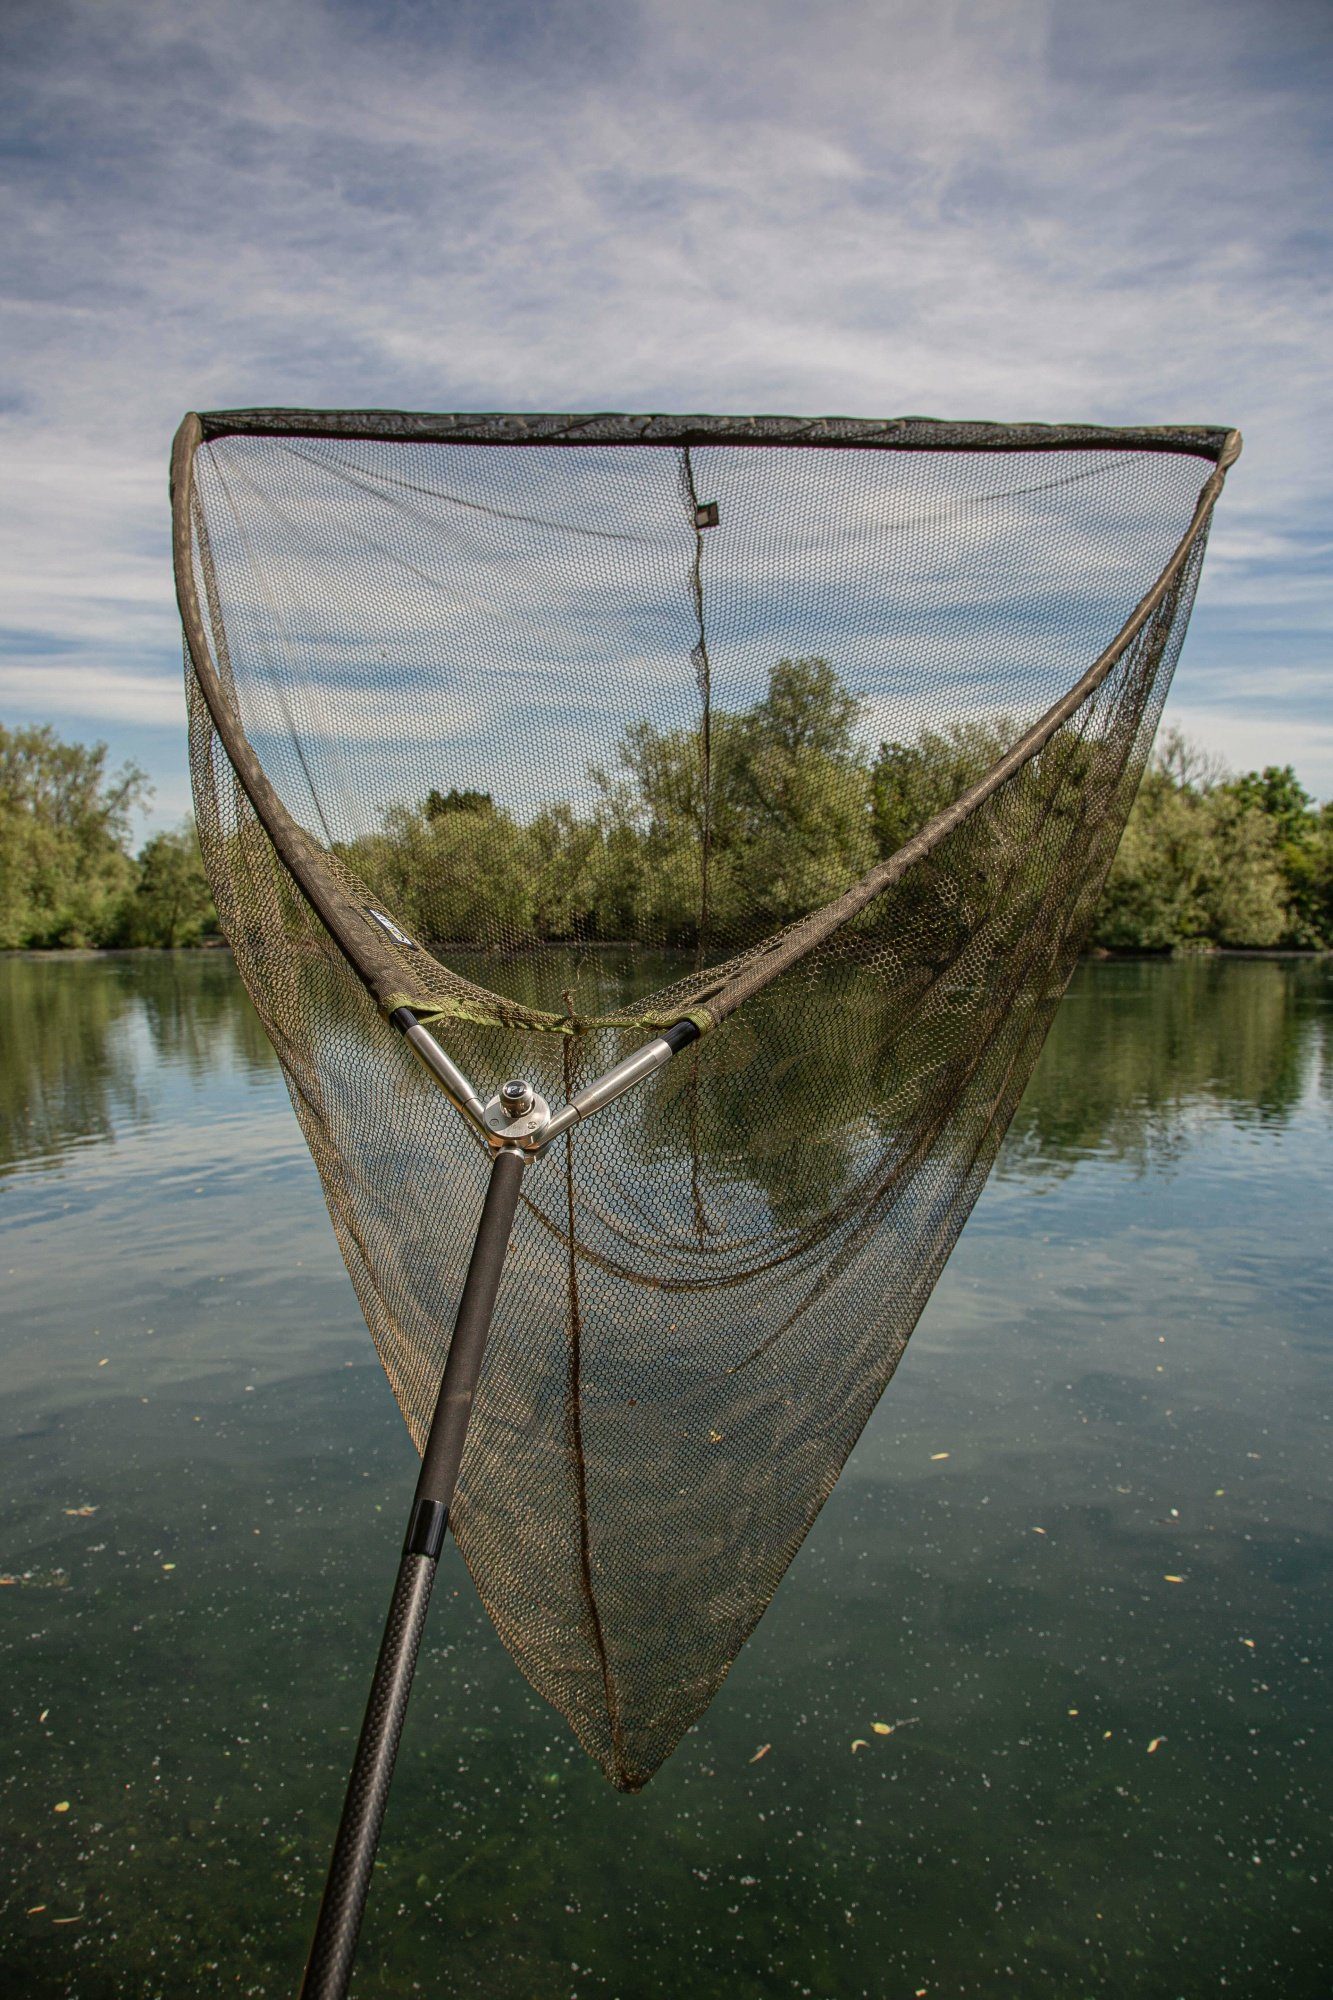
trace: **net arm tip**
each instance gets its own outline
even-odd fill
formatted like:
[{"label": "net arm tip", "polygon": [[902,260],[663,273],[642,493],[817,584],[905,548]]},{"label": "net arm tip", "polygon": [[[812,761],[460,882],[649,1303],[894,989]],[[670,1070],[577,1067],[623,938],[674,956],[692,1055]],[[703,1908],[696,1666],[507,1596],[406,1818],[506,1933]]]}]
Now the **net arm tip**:
[{"label": "net arm tip", "polygon": [[543,1149],[574,1126],[619,1097],[668,1063],[675,1054],[698,1039],[702,1031],[700,1024],[691,1017],[677,1022],[577,1092],[550,1120],[538,1136]]},{"label": "net arm tip", "polygon": [[410,1045],[420,1060],[471,1127],[483,1138],[488,1137],[485,1121],[485,1105],[476,1089],[410,1007],[398,1006],[389,1013],[389,1020]]}]

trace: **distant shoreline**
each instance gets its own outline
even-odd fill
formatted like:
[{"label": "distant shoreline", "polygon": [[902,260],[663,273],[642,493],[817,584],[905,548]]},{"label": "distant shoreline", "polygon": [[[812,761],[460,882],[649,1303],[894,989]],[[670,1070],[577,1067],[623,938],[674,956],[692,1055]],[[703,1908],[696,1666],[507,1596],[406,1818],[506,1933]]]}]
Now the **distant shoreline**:
[{"label": "distant shoreline", "polygon": [[[1217,959],[1294,960],[1308,961],[1333,958],[1333,947],[1237,947],[1207,944],[1196,947],[1172,947],[1159,950],[1089,946],[1079,954],[1079,962],[1180,962]],[[217,954],[234,955],[227,940],[213,937],[191,945],[174,946],[6,947],[0,948],[0,959],[83,961],[171,956],[196,957]],[[585,954],[645,949],[636,941],[628,940],[553,941],[551,949],[575,951]],[[454,945],[449,952],[487,958],[501,964],[529,956],[540,947],[529,946],[501,952],[472,945]],[[670,956],[669,947],[651,948]]]}]

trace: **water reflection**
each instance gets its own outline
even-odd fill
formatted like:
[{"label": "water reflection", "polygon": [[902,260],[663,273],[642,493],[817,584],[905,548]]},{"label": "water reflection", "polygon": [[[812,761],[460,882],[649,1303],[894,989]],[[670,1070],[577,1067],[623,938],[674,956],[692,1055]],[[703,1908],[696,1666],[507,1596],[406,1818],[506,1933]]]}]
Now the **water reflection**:
[{"label": "water reflection", "polygon": [[[1086,961],[1076,969],[1012,1125],[1003,1171],[1064,1170],[1095,1153],[1135,1162],[1167,1157],[1180,1144],[1186,1123],[1200,1113],[1281,1127],[1311,1088],[1333,1100],[1329,1002],[1333,995],[1333,958],[1217,956],[1174,960]],[[644,1111],[641,1146],[647,1159],[679,1156],[693,1145],[725,1170],[743,1142],[749,1179],[767,1190],[779,1217],[790,1191],[770,1163],[796,1134],[803,1151],[821,1134],[823,1192],[834,1195],[855,1169],[854,1145],[837,1154],[836,1138],[856,1121],[867,1050],[883,1050],[885,1062],[900,1068],[903,1045],[918,1031],[909,996],[885,992],[877,977],[845,978],[817,1033],[810,1032],[810,994],[763,994],[700,1052],[710,1071],[708,1091],[698,1107],[690,1105],[689,1064],[674,1065]],[[686,961],[675,956],[572,950],[559,955],[558,978],[577,993],[580,1012],[614,1011],[680,975]],[[522,953],[503,962],[472,954],[458,966],[466,975],[533,1001],[552,982],[549,958],[539,979]],[[766,1137],[755,1134],[750,1074],[761,1063],[770,1106]],[[482,1071],[495,1054],[494,1037],[455,1028],[453,1035]],[[580,1079],[624,1051],[610,1035],[584,1056]],[[786,1042],[784,1008],[804,1012],[792,1059],[774,1062]]]},{"label": "water reflection", "polygon": [[140,1124],[151,1114],[144,1081],[150,1053],[162,1066],[183,1068],[196,1081],[226,1066],[261,1073],[275,1065],[270,1045],[238,982],[228,953],[155,953],[4,955],[0,965],[0,1176],[21,1164],[56,1165],[74,1146],[111,1136],[118,1126]]},{"label": "water reflection", "polygon": [[1201,1114],[1281,1128],[1312,1087],[1326,1097],[1333,1093],[1328,1004],[1333,991],[1333,960],[1222,959],[1089,964],[1079,968],[1053,1025],[1045,1049],[1014,1120],[1001,1172],[1064,1171],[1095,1153],[1142,1165],[1170,1158],[1183,1145],[1188,1123]]},{"label": "water reflection", "polygon": [[[451,1546],[435,1595],[357,1975],[366,2000],[450,1992],[500,1999],[632,1991],[724,2000],[912,1994],[1323,1996],[1333,1934],[1309,1859],[1325,1837],[1319,1752],[1329,1634],[1327,1478],[1330,1264],[1322,1194],[1330,1173],[1328,965],[1086,965],[1059,1014],[998,1171],[1047,1178],[1039,1199],[992,1184],[893,1386],[723,1695],[640,1800],[616,1796],[512,1668]],[[413,1456],[341,1266],[281,1083],[226,956],[0,962],[9,1179],[0,1194],[9,1509],[0,1567],[0,1698],[13,1722],[4,1799],[7,1894],[0,1898],[0,1991],[17,1999],[173,2000],[295,1991],[396,1553]]]},{"label": "water reflection", "polygon": [[[1224,959],[1090,963],[1077,970],[1015,1118],[1001,1172],[1062,1172],[1095,1153],[1138,1163],[1169,1158],[1198,1112],[1281,1126],[1311,1087],[1333,1098],[1333,1054],[1328,1047],[1333,961]],[[225,952],[0,957],[0,1175],[19,1162],[57,1162],[67,1149],[144,1118],[143,1049],[199,1082],[221,1066],[266,1074],[275,1065],[271,1048]],[[858,995],[862,1019],[829,1022],[826,1047],[816,1040],[807,1061],[776,1079],[785,1116],[777,1124],[808,1143],[813,1121],[822,1129],[849,1109],[857,1090],[847,1051],[892,1038],[887,1013],[881,1037],[869,1032],[863,1012],[874,1000]],[[724,1168],[747,1121],[746,1071],[782,1026],[740,1019],[706,1053],[718,1070],[698,1144]],[[586,1011],[609,1009],[665,983],[676,967],[668,955],[634,961],[614,952],[570,952],[562,974]],[[690,1115],[687,1066],[681,1065],[654,1108],[643,1137],[648,1157],[681,1151]],[[759,1181],[782,1210],[782,1177],[756,1155]],[[852,1168],[850,1156],[825,1162],[825,1187],[841,1186]],[[519,999],[525,992],[525,960],[508,959],[504,976]],[[481,978],[494,977],[494,966],[468,962],[459,969]],[[484,1069],[490,1052],[475,1036],[477,1066]]]}]

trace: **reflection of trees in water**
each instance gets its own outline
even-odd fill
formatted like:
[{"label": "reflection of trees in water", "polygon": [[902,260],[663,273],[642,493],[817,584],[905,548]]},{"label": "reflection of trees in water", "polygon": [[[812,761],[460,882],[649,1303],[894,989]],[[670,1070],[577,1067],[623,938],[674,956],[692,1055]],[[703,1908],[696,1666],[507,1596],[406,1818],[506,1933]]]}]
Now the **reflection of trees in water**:
[{"label": "reflection of trees in water", "polygon": [[[1333,962],[1209,959],[1084,965],[1077,974],[1013,1121],[1006,1156],[1011,1170],[1060,1169],[1094,1152],[1143,1161],[1183,1140],[1184,1119],[1202,1106],[1242,1120],[1282,1123],[1314,1081],[1333,1099]],[[836,1005],[820,1006],[808,991],[764,995],[702,1049],[704,1083],[692,1105],[687,1067],[673,1066],[636,1116],[634,1150],[642,1166],[688,1155],[692,1143],[735,1228],[737,1200],[748,1190],[759,1192],[779,1225],[801,1226],[811,1203],[810,1151],[818,1151],[817,1200],[834,1201],[853,1184],[883,1132],[885,1111],[866,1112],[866,1049],[901,1063],[920,997],[896,991],[845,967]],[[115,1123],[144,1115],[134,1027],[142,1025],[157,1058],[202,1079],[221,1062],[267,1071],[275,1058],[227,954],[144,954],[95,959],[0,958],[0,1167],[59,1156],[72,1141],[109,1135]],[[669,955],[571,948],[506,959],[506,980],[516,997],[548,990],[553,977],[577,995],[580,1012],[606,1012],[665,983],[689,962]],[[479,1034],[472,1055],[481,1071],[495,1060],[494,1036]],[[800,1035],[787,1034],[784,1013],[800,1010]],[[599,1056],[612,1061],[620,1045],[609,1035]],[[481,975],[486,965],[480,955],[458,969]],[[755,1115],[756,1088],[762,1077],[764,1116]]]},{"label": "reflection of trees in water", "polygon": [[0,1068],[0,1172],[19,1161],[57,1160],[75,1140],[108,1136],[117,1117],[135,1119],[143,1114],[136,1074],[139,1061],[123,1026],[134,1009],[133,996],[115,975],[113,961],[35,961],[10,956],[0,963],[0,1036],[5,1052]]},{"label": "reflection of trees in water", "polygon": [[163,1061],[181,1063],[195,1079],[207,1075],[221,1057],[245,1070],[270,1071],[276,1060],[271,1045],[237,975],[229,953],[206,953],[191,957],[165,953],[120,961],[142,1010],[156,1053]]},{"label": "reflection of trees in water", "polygon": [[1223,959],[1088,965],[1077,974],[1011,1127],[1007,1159],[1011,1170],[1065,1169],[1092,1152],[1144,1163],[1183,1144],[1187,1116],[1204,1108],[1240,1121],[1279,1125],[1288,1119],[1314,1079],[1326,1094],[1333,1083],[1330,1042],[1333,965],[1328,961]]},{"label": "reflection of trees in water", "polygon": [[[1093,1152],[1143,1162],[1184,1142],[1186,1119],[1202,1108],[1243,1121],[1283,1123],[1313,1083],[1333,1098],[1333,960],[1208,958],[1084,964],[1077,972],[1012,1122],[1005,1157],[1010,1171],[1063,1170]],[[748,1195],[761,1194],[766,1212],[752,1227],[800,1228],[816,1208],[838,1201],[870,1170],[896,1122],[921,1110],[908,1104],[931,1073],[948,1072],[965,1051],[948,1045],[950,1034],[971,1035],[970,1014],[952,1009],[947,985],[931,1008],[917,981],[888,990],[872,968],[838,968],[835,992],[776,990],[760,995],[725,1030],[701,1045],[702,1078],[696,1101],[686,1064],[673,1065],[637,1104],[631,1164],[678,1161],[695,1147],[728,1236],[743,1235]],[[570,951],[560,965],[561,981],[579,986],[581,1009],[611,1009],[670,978],[683,959]],[[869,1089],[869,1051],[883,1074],[899,1074],[900,1090]],[[521,955],[505,967],[513,991],[524,988]],[[609,1063],[622,1049],[609,1035],[599,1056]],[[550,987],[549,959],[531,982]],[[964,963],[952,976],[964,982],[976,971]],[[583,1072],[599,1066],[585,1051]]]},{"label": "reflection of trees in water", "polygon": [[142,1087],[143,1053],[137,1030],[145,1031],[158,1062],[183,1065],[193,1077],[204,1078],[223,1061],[255,1072],[273,1067],[272,1051],[227,955],[147,953],[91,959],[0,957],[0,1040],[5,1052],[0,1068],[0,1173],[19,1162],[56,1164],[73,1143],[111,1136],[117,1123],[136,1123],[148,1114]]}]

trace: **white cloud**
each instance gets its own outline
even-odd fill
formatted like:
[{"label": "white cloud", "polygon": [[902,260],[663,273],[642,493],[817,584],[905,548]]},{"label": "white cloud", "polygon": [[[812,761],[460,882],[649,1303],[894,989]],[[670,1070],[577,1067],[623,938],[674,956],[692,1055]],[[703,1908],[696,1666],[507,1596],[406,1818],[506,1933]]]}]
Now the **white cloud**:
[{"label": "white cloud", "polygon": [[0,521],[0,622],[18,633],[0,669],[0,711],[39,700],[49,671],[47,712],[160,723],[177,699],[165,503],[166,445],[183,408],[255,401],[441,408],[702,408],[1241,422],[1249,441],[1219,517],[1201,624],[1180,672],[1182,699],[1216,654],[1229,615],[1244,617],[1249,659],[1268,674],[1274,729],[1317,744],[1330,701],[1305,666],[1276,694],[1285,661],[1308,662],[1327,599],[1319,565],[1330,531],[1328,276],[1321,252],[1328,18],[1288,0],[1258,10],[1237,0],[1068,8],[1047,0],[961,4],[668,4],[360,13],[304,0],[227,0],[188,12],[161,0],[104,0],[98,7],[13,8],[5,343],[12,362],[0,438],[10,476]]},{"label": "white cloud", "polygon": [[149,726],[177,726],[184,733],[186,710],[181,677],[107,670],[91,671],[83,666],[60,662],[19,660],[6,666],[3,684],[6,708],[26,718],[61,720],[72,717]]},{"label": "white cloud", "polygon": [[1253,770],[1272,765],[1293,764],[1301,781],[1319,797],[1333,797],[1333,722],[1304,721],[1293,725],[1289,718],[1255,703],[1231,710],[1171,700],[1164,721],[1180,728],[1192,739],[1221,755],[1234,772]]}]

